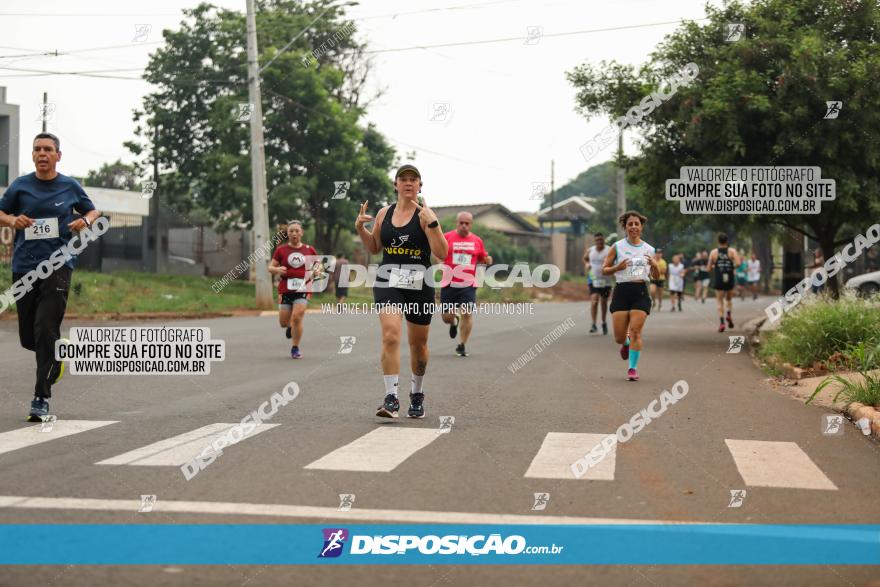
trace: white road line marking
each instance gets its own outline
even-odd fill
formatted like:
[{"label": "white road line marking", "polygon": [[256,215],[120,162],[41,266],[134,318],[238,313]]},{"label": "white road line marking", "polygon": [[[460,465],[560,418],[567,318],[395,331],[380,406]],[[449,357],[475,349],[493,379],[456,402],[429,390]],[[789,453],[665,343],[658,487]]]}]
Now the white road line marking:
[{"label": "white road line marking", "polygon": [[441,436],[436,429],[381,427],[373,430],[350,443],[337,449],[304,467],[308,469],[341,470],[376,472],[390,472],[419,450],[425,447]]},{"label": "white road line marking", "polygon": [[0,434],[0,454],[47,442],[63,437],[95,429],[119,422],[117,421],[64,420],[57,420],[51,424],[47,423],[44,425],[40,423]]},{"label": "white road line marking", "polygon": [[828,490],[838,490],[836,486],[795,442],[786,442],[743,440],[724,439],[746,486],[791,488]]},{"label": "white road line marking", "polygon": [[[576,479],[570,468],[573,463],[587,454],[608,435],[607,434],[550,432],[545,437],[539,450],[533,459],[524,477],[537,478],[570,479]],[[598,465],[589,468],[580,479],[605,480],[614,480],[616,461],[616,445]]]},{"label": "white road line marking", "polygon": [[[427,511],[419,510],[389,510],[354,508],[349,511],[339,511],[337,507],[302,506],[298,505],[218,502],[179,501],[158,499],[152,512],[298,518],[331,519],[355,521],[372,521],[408,523],[471,524],[595,524],[618,525],[624,524],[681,525],[698,524],[704,522],[640,519],[604,518],[566,516]],[[0,496],[0,508],[76,510],[137,512],[142,502],[138,499],[103,499]]]},{"label": "white road line marking", "polygon": [[[216,439],[224,435],[228,430],[237,425],[228,423],[215,423],[160,441],[139,448],[95,463],[101,465],[175,466],[180,466],[190,461],[198,455]],[[260,423],[244,439],[251,438],[255,435],[279,425]],[[231,446],[237,442],[231,442],[226,446]]]}]

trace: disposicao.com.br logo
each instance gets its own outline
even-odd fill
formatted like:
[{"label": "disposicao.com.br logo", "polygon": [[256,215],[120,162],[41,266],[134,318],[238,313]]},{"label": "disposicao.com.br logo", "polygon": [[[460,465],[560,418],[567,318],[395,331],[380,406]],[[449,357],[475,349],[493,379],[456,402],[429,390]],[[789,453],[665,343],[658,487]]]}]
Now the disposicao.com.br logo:
[{"label": "disposicao.com.br logo", "polygon": [[346,540],[350,537],[349,555],[405,555],[412,551],[425,555],[469,555],[473,556],[488,555],[549,554],[560,554],[564,547],[553,544],[549,546],[528,546],[524,537],[520,535],[503,536],[496,533],[485,535],[397,535],[349,535],[348,530],[343,528],[323,529],[324,541],[319,558],[338,557],[343,551]]}]

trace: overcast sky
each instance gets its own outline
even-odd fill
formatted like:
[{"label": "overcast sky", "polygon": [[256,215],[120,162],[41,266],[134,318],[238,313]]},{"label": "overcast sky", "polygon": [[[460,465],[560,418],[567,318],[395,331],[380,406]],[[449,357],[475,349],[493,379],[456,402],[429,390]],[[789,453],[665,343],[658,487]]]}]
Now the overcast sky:
[{"label": "overcast sky", "polygon": [[[554,159],[557,188],[589,167],[613,157],[611,147],[586,163],[578,148],[609,123],[603,116],[587,120],[575,113],[574,91],[564,74],[585,61],[597,63],[603,59],[638,65],[676,24],[551,37],[552,34],[703,18],[705,0],[620,0],[616,2],[588,0],[366,0],[349,11],[357,26],[356,35],[376,51],[372,83],[386,92],[372,107],[367,116],[402,154],[414,150],[425,184],[423,193],[429,205],[500,202],[515,210],[536,210],[539,202],[531,198],[533,183],[550,182],[550,161]],[[109,75],[137,78],[161,39],[161,29],[178,27],[182,8],[198,5],[196,1],[154,0],[148,3],[83,0],[79,2],[3,0],[0,13],[0,85],[7,87],[7,101],[22,106],[20,158],[22,173],[32,170],[29,138],[40,131],[38,104],[45,90],[56,110],[48,128],[62,138],[61,172],[78,176],[115,159],[132,160],[122,143],[133,138],[132,112],[151,89],[145,81],[61,75],[38,75],[7,68],[65,72],[119,69]],[[511,41],[403,51],[383,51],[418,46],[515,38]],[[122,47],[62,56],[18,56],[36,52],[81,50],[118,45]],[[213,2],[228,8],[244,10],[245,0]],[[148,36],[136,40],[137,25],[150,25]],[[529,28],[545,36],[525,43]],[[449,104],[445,117],[433,105]]]}]

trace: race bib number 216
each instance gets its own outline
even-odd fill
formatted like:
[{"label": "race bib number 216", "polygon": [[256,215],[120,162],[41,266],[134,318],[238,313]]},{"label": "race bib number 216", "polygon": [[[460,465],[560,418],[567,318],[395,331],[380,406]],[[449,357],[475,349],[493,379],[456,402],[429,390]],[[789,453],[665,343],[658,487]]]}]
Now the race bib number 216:
[{"label": "race bib number 216", "polygon": [[25,229],[25,240],[34,240],[55,238],[59,238],[58,218],[41,218],[35,219],[33,224]]}]

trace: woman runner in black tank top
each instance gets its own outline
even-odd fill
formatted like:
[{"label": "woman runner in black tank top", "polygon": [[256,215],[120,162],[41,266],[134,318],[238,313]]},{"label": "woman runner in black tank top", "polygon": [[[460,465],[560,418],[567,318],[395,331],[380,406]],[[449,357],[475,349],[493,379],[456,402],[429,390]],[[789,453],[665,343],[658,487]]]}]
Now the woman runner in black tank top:
[{"label": "woman runner in black tank top", "polygon": [[398,196],[396,203],[382,209],[378,214],[371,231],[363,226],[374,218],[366,213],[368,201],[363,203],[356,224],[357,231],[367,249],[374,254],[382,250],[383,254],[373,291],[382,330],[382,349],[381,360],[385,385],[385,398],[375,415],[382,417],[397,418],[399,409],[398,390],[400,367],[400,342],[402,331],[402,317],[406,318],[412,375],[411,380],[409,417],[422,418],[426,415],[422,385],[429,357],[427,344],[429,328],[433,311],[434,289],[425,279],[431,254],[440,259],[446,259],[448,245],[435,214],[423,200],[421,207],[417,202],[422,183],[420,173],[413,165],[404,165],[396,172],[394,185]]}]

